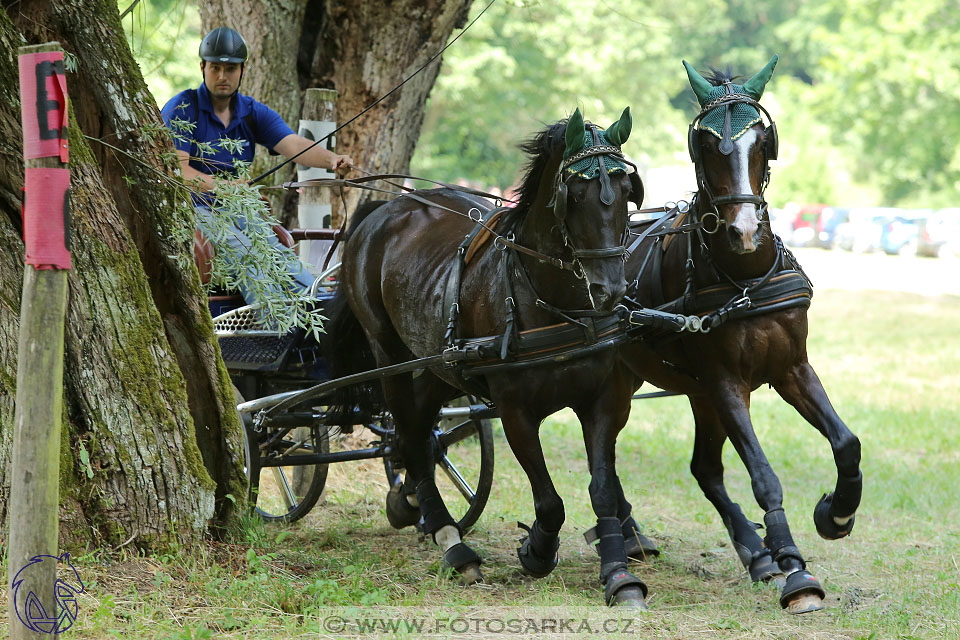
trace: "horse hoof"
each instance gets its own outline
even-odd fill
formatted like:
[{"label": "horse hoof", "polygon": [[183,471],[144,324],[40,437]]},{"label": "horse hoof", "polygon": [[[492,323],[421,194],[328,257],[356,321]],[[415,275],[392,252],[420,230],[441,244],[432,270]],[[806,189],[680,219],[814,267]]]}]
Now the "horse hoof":
[{"label": "horse hoof", "polygon": [[797,615],[817,611],[824,609],[823,599],[813,593],[801,594],[801,595],[790,601],[786,609],[788,613]]},{"label": "horse hoof", "polygon": [[635,535],[625,539],[625,551],[629,561],[642,562],[660,555],[660,551],[653,542],[641,534],[637,533]]},{"label": "horse hoof", "polygon": [[443,560],[444,566],[452,568],[459,574],[459,580],[462,585],[469,585],[483,582],[483,577],[480,570],[481,558],[467,545],[461,542],[449,548],[444,554]]},{"label": "horse hoof", "polygon": [[397,529],[401,529],[418,523],[421,516],[419,508],[411,506],[402,491],[402,483],[398,483],[391,487],[386,496],[386,513],[388,521],[393,528]]},{"label": "horse hoof", "polygon": [[824,590],[820,584],[810,572],[805,570],[800,570],[789,575],[781,593],[780,600],[781,607],[785,609],[792,614],[801,614],[824,609],[823,601],[826,595]]},{"label": "horse hoof", "polygon": [[470,563],[457,569],[459,576],[459,580],[460,584],[467,586],[475,584],[482,583],[484,580],[479,563]]},{"label": "horse hoof", "polygon": [[645,601],[644,592],[640,587],[634,586],[628,586],[620,589],[614,595],[608,606],[625,607],[629,607],[637,609],[647,610],[648,606]]},{"label": "horse hoof", "polygon": [[770,553],[767,551],[753,557],[748,570],[752,581],[755,583],[762,582],[769,582],[773,580],[784,580],[784,575],[778,565],[774,562]]},{"label": "horse hoof", "polygon": [[647,587],[640,579],[628,572],[624,567],[613,572],[606,580],[604,584],[604,597],[608,606],[627,606],[647,609],[645,598],[647,592]]},{"label": "horse hoof", "polygon": [[518,555],[523,573],[531,577],[539,579],[547,576],[555,569],[558,564],[559,558],[558,554],[554,554],[553,559],[543,559],[538,557],[529,549],[529,545],[525,542],[523,546],[517,550]]},{"label": "horse hoof", "polygon": [[830,514],[830,509],[834,494],[832,493],[822,495],[816,506],[814,512],[814,521],[818,534],[823,538],[829,540],[835,540],[846,536],[851,532],[855,522],[855,516],[842,526],[838,525]]},{"label": "horse hoof", "polygon": [[552,544],[547,557],[541,556],[531,542],[531,537],[536,537],[541,543],[545,542],[542,534],[533,534],[533,528],[527,528],[530,534],[522,539],[521,546],[517,549],[517,553],[523,573],[534,578],[541,578],[550,574],[555,568],[559,561],[558,551],[559,547],[559,537],[553,537]]}]

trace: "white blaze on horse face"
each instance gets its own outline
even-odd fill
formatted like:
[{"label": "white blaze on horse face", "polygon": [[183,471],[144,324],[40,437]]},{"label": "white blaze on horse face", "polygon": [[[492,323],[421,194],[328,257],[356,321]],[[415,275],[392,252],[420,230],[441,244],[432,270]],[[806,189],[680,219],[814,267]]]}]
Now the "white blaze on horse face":
[{"label": "white blaze on horse face", "polygon": [[[732,179],[734,192],[740,194],[752,194],[753,190],[750,180],[750,151],[757,140],[758,135],[756,129],[750,127],[735,143],[735,149],[731,155],[732,167]],[[756,205],[749,203],[741,203],[733,224],[740,232],[745,253],[753,251],[757,248],[754,240],[759,224]]]}]

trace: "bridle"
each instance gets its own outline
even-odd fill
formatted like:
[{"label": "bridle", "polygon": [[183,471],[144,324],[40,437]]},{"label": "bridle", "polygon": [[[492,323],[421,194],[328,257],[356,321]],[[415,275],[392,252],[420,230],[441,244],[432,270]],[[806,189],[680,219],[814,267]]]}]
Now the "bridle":
[{"label": "bridle", "polygon": [[[769,113],[759,102],[746,94],[733,92],[732,84],[728,82],[723,85],[727,93],[705,104],[689,126],[688,133],[688,149],[695,168],[698,189],[694,211],[702,223],[704,217],[715,217],[716,223],[711,231],[703,224],[703,231],[709,234],[715,233],[725,224],[717,207],[732,204],[754,204],[758,209],[757,218],[762,221],[769,208],[764,195],[770,179],[770,161],[778,158],[778,139],[776,125]],[[718,196],[713,194],[706,179],[702,156],[696,135],[701,120],[716,108],[725,107],[736,104],[747,104],[755,108],[766,117],[770,124],[764,128],[765,143],[764,150],[764,167],[759,194],[730,194]],[[725,156],[732,152],[730,111],[726,108],[720,150]]]},{"label": "bridle", "polygon": [[555,177],[552,195],[547,207],[552,208],[565,246],[569,247],[573,256],[574,272],[582,280],[585,276],[581,259],[595,259],[618,258],[624,261],[627,254],[626,242],[629,232],[626,224],[619,245],[600,249],[580,249],[571,241],[569,231],[566,224],[568,189],[567,183],[576,173],[571,167],[580,161],[592,157],[597,157],[599,165],[599,178],[601,186],[600,200],[605,206],[614,203],[616,195],[611,184],[604,157],[608,155],[618,161],[631,166],[636,171],[636,165],[625,158],[620,147],[615,145],[604,145],[600,143],[599,133],[596,125],[588,123],[586,126],[591,134],[593,145],[575,153],[560,163]]}]

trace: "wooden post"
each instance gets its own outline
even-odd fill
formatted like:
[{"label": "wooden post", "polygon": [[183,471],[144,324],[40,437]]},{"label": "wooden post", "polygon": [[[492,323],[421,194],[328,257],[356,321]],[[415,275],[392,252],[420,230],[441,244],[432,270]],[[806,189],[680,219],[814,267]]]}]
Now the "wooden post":
[{"label": "wooden post", "polygon": [[[64,329],[69,262],[65,188],[58,195],[48,187],[61,183],[68,161],[65,124],[66,94],[61,48],[57,42],[19,48],[26,179],[24,231],[27,250],[21,307],[9,515],[9,577],[8,592],[10,636],[13,640],[49,638],[60,615],[53,595],[57,573],[60,438],[62,406]],[[43,616],[31,615],[24,609],[24,601],[32,591],[44,608]],[[37,221],[34,213],[59,199],[61,210],[42,210],[45,220]],[[37,231],[49,225],[65,233],[59,240]],[[35,556],[53,556],[23,570]],[[49,54],[42,63],[37,55],[48,52],[59,53],[59,63]],[[72,622],[73,611],[66,613],[70,620],[61,623],[60,632]],[[16,590],[12,584],[19,572],[21,582]]]},{"label": "wooden post", "polygon": [[[311,140],[319,140],[336,129],[336,116],[335,107],[338,93],[334,90],[312,88],[306,90],[299,128],[299,134]],[[342,219],[340,209],[334,205],[332,196],[334,192],[330,188],[303,188],[299,196],[298,215],[300,227],[305,229],[318,228],[339,228]],[[301,242],[300,256],[302,261],[310,265],[311,272],[317,275],[326,257],[327,251],[333,242],[324,240],[305,240]],[[298,164],[298,181],[312,179],[337,177],[331,170],[306,167]],[[324,144],[328,150],[335,151],[335,136],[330,136]],[[330,264],[335,264],[337,258],[333,257]]]}]

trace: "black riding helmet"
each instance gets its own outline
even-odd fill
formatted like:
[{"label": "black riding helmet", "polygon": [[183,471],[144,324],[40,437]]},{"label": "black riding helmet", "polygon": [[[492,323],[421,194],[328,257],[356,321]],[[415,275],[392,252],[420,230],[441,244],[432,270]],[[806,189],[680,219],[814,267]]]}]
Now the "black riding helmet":
[{"label": "black riding helmet", "polygon": [[199,56],[203,61],[244,64],[248,56],[247,46],[242,36],[234,29],[227,27],[218,27],[209,32],[203,39],[199,48]]}]

